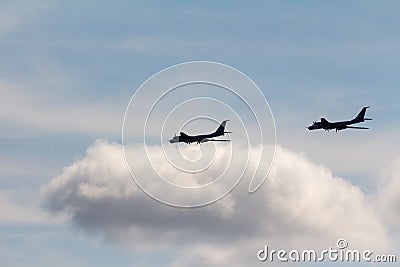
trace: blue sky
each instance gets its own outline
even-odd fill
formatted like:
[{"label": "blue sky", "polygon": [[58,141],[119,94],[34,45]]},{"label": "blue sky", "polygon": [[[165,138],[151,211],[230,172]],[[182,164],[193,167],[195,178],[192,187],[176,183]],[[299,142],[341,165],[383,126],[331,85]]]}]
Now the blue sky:
[{"label": "blue sky", "polygon": [[[0,65],[0,123],[0,205],[6,211],[0,217],[0,261],[2,266],[50,266],[56,261],[58,266],[168,266],[179,266],[196,253],[185,247],[183,254],[167,248],[178,241],[169,239],[153,249],[162,257],[155,257],[147,250],[141,250],[114,232],[97,225],[87,225],[68,217],[62,209],[49,212],[43,208],[41,190],[74,163],[82,163],[88,156],[87,149],[98,139],[120,142],[122,118],[127,104],[133,93],[148,77],[169,66],[188,61],[203,60],[220,62],[237,68],[256,82],[271,105],[276,120],[278,144],[305,157],[316,166],[323,165],[331,172],[362,191],[366,199],[382,198],[378,192],[392,192],[386,187],[396,184],[399,136],[399,86],[400,28],[399,3],[395,1],[196,1],[190,3],[179,1],[3,1],[0,5],[0,46],[2,58]],[[351,118],[365,105],[371,105],[368,116],[373,118],[370,131],[343,131],[339,133],[307,132],[305,127],[322,116],[335,120]],[[380,220],[385,233],[395,233],[390,244],[399,244],[399,214],[394,214],[385,206],[390,214]],[[219,242],[203,242],[194,251],[202,247],[219,247]],[[400,203],[395,199],[384,199],[383,203]],[[218,265],[217,260],[209,266]]]}]

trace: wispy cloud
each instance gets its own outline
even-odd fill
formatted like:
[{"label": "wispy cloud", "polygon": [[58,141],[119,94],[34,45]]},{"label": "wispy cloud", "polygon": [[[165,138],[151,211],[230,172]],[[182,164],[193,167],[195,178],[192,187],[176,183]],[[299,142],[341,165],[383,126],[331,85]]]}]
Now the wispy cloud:
[{"label": "wispy cloud", "polygon": [[[62,91],[53,90],[48,92],[33,89],[31,85],[10,82],[2,80],[0,84],[2,95],[0,102],[2,109],[0,116],[1,123],[11,126],[19,127],[23,129],[29,129],[31,135],[34,132],[42,133],[47,131],[47,133],[76,133],[83,134],[91,133],[114,134],[118,135],[121,131],[121,127],[124,108],[120,105],[113,106],[105,103],[93,102],[83,102],[79,100],[73,100],[71,95],[64,95]],[[2,134],[16,134],[4,131]],[[79,95],[74,96],[79,99]]]},{"label": "wispy cloud", "polygon": [[12,32],[17,30],[22,27],[26,26],[32,20],[40,14],[50,8],[50,4],[42,2],[22,1],[2,1],[0,4],[0,34],[4,34]]},{"label": "wispy cloud", "polygon": [[28,194],[33,194],[28,190],[24,190],[20,189],[18,190],[14,190],[0,191],[0,225],[28,225],[37,224],[35,225],[45,224],[50,219],[43,210],[42,211],[37,203],[27,203],[27,201],[23,201],[19,195]]}]

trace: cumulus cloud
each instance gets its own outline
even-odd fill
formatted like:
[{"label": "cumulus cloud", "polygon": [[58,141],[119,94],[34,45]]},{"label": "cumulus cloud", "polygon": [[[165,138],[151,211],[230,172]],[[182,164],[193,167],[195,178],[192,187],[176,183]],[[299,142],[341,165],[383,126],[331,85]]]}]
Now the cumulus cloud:
[{"label": "cumulus cloud", "polygon": [[382,172],[382,178],[377,197],[379,209],[381,212],[381,214],[387,218],[391,225],[397,229],[397,231],[400,230],[400,212],[398,207],[400,206],[400,159],[396,159],[389,167]]},{"label": "cumulus cloud", "polygon": [[[347,239],[351,248],[386,249],[389,245],[384,225],[367,196],[358,188],[340,177],[336,177],[326,168],[310,161],[302,155],[278,146],[276,160],[266,183],[255,194],[248,194],[247,189],[250,177],[245,177],[231,193],[220,201],[206,207],[193,209],[180,209],[163,205],[146,196],[131,180],[125,165],[121,145],[98,139],[87,151],[86,157],[65,168],[61,175],[42,188],[43,206],[50,212],[56,214],[60,213],[69,215],[72,223],[88,231],[102,234],[108,241],[121,242],[138,250],[167,250],[179,255],[174,261],[170,262],[170,266],[198,266],[200,261],[202,266],[226,266],[255,265],[257,262],[255,253],[266,244],[277,249],[305,249],[334,247],[337,239],[342,237]],[[162,154],[162,147],[152,147],[152,153]],[[144,156],[133,147],[131,151],[139,159]],[[158,164],[167,169],[168,162],[160,160]],[[217,156],[215,164],[220,167]]]}]

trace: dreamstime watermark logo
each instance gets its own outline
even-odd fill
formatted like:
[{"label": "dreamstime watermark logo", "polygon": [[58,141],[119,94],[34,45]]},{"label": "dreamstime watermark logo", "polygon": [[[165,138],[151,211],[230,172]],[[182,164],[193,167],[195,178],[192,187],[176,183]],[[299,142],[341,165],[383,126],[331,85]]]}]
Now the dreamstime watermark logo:
[{"label": "dreamstime watermark logo", "polygon": [[[140,189],[155,200],[168,205],[187,208],[203,206],[217,201],[233,190],[244,176],[249,179],[248,193],[254,193],[259,189],[267,177],[275,157],[276,141],[275,123],[271,109],[264,95],[258,87],[248,76],[236,69],[225,64],[203,61],[196,61],[171,66],[155,74],[145,81],[134,93],[127,106],[122,125],[122,140],[125,162],[131,176]],[[199,144],[172,143],[168,142],[176,133],[196,134],[212,132],[225,120],[229,120],[225,126],[228,133],[223,137],[231,142],[221,142],[215,141]],[[137,157],[139,151],[141,156]]]},{"label": "dreamstime watermark logo", "polygon": [[341,238],[336,241],[336,248],[329,247],[328,249],[325,249],[318,252],[315,250],[304,250],[300,251],[295,249],[290,251],[284,250],[278,250],[270,249],[266,244],[263,249],[262,249],[257,252],[257,257],[259,261],[265,262],[267,261],[272,262],[276,261],[285,262],[324,262],[328,261],[335,262],[360,262],[383,263],[393,263],[397,261],[396,255],[379,255],[370,250],[365,250],[361,251],[356,249],[348,249],[348,244],[347,239]]}]

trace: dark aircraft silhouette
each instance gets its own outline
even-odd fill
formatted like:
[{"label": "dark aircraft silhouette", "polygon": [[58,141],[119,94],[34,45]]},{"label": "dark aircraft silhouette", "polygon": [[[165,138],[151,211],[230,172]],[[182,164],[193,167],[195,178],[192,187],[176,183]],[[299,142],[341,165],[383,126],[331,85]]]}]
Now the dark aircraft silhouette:
[{"label": "dark aircraft silhouette", "polygon": [[358,123],[363,122],[366,120],[373,120],[368,118],[364,118],[366,111],[369,107],[368,105],[367,107],[363,107],[359,114],[353,119],[348,121],[330,122],[324,118],[323,119],[322,117],[320,122],[314,121],[312,125],[307,127],[310,130],[323,129],[327,131],[334,129],[336,129],[336,132],[340,130],[351,128],[349,129],[370,129],[365,127],[361,127],[349,126],[350,125]]},{"label": "dark aircraft silhouette", "polygon": [[181,131],[179,136],[175,136],[168,142],[173,143],[183,142],[188,144],[190,143],[197,142],[198,144],[207,142],[212,141],[219,141],[228,142],[231,140],[212,139],[215,137],[222,136],[226,133],[233,133],[231,132],[226,132],[225,130],[225,126],[228,120],[224,120],[215,132],[210,134],[206,134],[193,136],[188,135]]}]

